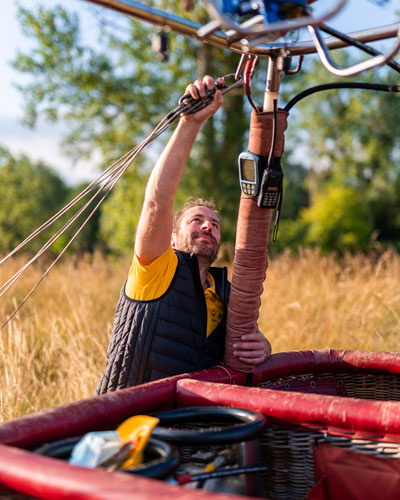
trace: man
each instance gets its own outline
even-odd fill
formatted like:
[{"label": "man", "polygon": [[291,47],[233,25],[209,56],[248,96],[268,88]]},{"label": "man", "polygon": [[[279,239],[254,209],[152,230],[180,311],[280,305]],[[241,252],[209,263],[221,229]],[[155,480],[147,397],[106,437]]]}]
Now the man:
[{"label": "man", "polygon": [[[219,215],[211,201],[191,200],[174,218],[173,211],[174,198],[191,148],[202,124],[218,110],[222,103],[222,91],[217,91],[211,104],[194,114],[182,116],[175,131],[153,169],[148,182],[135,240],[135,253],[127,282],[123,288],[117,307],[112,334],[108,351],[106,368],[97,389],[99,394],[177,374],[211,367],[222,362],[224,351],[225,327],[229,290],[225,269],[209,267],[216,258],[221,240]],[[270,354],[270,345],[258,330],[242,337],[235,347],[235,354],[243,361],[253,365],[262,363]],[[195,98],[205,97],[207,89],[214,89],[214,81],[209,75],[189,85],[185,91]]]}]

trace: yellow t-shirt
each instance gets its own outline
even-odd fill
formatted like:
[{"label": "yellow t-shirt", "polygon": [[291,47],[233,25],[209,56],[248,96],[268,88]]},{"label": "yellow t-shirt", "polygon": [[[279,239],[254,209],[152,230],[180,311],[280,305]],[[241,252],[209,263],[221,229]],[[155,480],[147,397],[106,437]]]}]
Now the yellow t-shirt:
[{"label": "yellow t-shirt", "polygon": [[[172,281],[178,264],[178,259],[171,246],[164,253],[147,266],[142,265],[136,255],[134,255],[129,272],[125,290],[128,297],[137,300],[151,300],[159,298],[166,292]],[[207,308],[207,337],[211,334],[221,321],[223,313],[223,305],[221,300],[215,289],[215,282],[212,275],[208,273],[207,277],[210,287],[204,290]]]},{"label": "yellow t-shirt", "polygon": [[208,272],[207,279],[211,286],[204,291],[206,301],[207,309],[207,337],[212,333],[222,320],[223,312],[223,305],[221,299],[217,293],[215,287],[215,281],[213,276]]}]

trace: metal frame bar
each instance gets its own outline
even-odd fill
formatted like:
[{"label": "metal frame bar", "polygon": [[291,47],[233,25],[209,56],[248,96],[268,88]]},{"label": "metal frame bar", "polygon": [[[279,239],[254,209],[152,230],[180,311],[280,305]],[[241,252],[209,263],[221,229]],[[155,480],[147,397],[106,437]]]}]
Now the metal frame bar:
[{"label": "metal frame bar", "polygon": [[[313,41],[290,43],[271,43],[252,46],[246,39],[230,42],[237,37],[221,31],[216,31],[202,38],[198,35],[198,31],[202,26],[183,18],[142,4],[131,0],[84,0],[86,1],[118,12],[151,24],[161,27],[168,27],[175,32],[214,46],[240,53],[262,56],[274,56],[284,50],[289,55],[296,56],[316,53],[317,51]],[[367,43],[396,37],[400,26],[400,22],[388,25],[350,33],[351,38]],[[340,49],[349,45],[345,42],[332,37],[328,37],[323,39],[328,50]]]},{"label": "metal frame bar", "polygon": [[332,58],[330,57],[330,53],[324,42],[322,35],[319,29],[312,26],[308,26],[308,29],[313,39],[321,61],[325,68],[333,74],[337,76],[347,77],[348,76],[353,76],[366,70],[374,68],[388,61],[397,54],[400,48],[400,29],[399,29],[396,43],[391,49],[384,54],[377,55],[364,61],[362,61],[352,66],[346,68],[342,68],[336,65]]}]

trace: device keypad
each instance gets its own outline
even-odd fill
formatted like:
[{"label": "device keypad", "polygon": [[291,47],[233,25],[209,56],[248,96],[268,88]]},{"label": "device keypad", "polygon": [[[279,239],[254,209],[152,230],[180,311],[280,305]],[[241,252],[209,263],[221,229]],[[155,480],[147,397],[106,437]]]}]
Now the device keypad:
[{"label": "device keypad", "polygon": [[249,196],[255,196],[256,192],[255,191],[255,185],[244,182],[242,182],[242,189],[244,193],[245,194]]},{"label": "device keypad", "polygon": [[262,205],[266,208],[275,208],[277,204],[278,200],[279,194],[278,192],[268,192],[264,193],[262,201]]}]

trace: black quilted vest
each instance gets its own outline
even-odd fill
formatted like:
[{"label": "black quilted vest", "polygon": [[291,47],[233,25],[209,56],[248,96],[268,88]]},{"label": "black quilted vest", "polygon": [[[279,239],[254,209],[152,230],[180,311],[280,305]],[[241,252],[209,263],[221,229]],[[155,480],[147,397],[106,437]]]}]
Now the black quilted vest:
[{"label": "black quilted vest", "polygon": [[100,394],[174,375],[209,368],[223,361],[226,324],[226,315],[229,292],[226,268],[209,268],[216,282],[216,290],[224,304],[224,313],[221,323],[207,339],[206,335],[207,315],[205,296],[200,279],[197,257],[193,255],[175,251],[178,257],[178,266],[171,284],[167,291],[160,298],[147,301],[139,301],[131,299],[125,294],[125,285],[122,289],[115,316],[113,329],[107,354],[106,367],[95,393]]}]

